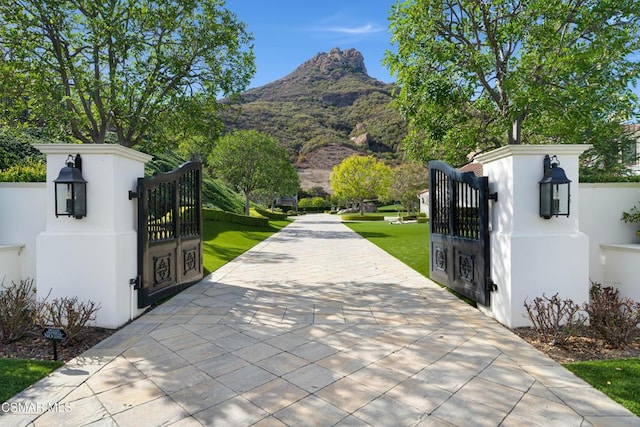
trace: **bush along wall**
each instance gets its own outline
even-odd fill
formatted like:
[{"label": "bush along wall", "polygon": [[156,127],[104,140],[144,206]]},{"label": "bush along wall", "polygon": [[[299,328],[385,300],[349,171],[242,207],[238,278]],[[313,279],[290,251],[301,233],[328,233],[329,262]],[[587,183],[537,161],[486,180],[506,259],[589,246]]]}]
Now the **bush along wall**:
[{"label": "bush along wall", "polygon": [[269,210],[258,207],[254,207],[255,211],[259,214],[269,219],[278,220],[285,220],[287,219],[287,215],[283,213],[276,212],[272,212]]},{"label": "bush along wall", "polygon": [[269,223],[269,219],[265,217],[260,218],[256,217],[251,217],[215,209],[203,209],[202,211],[203,221],[227,222],[256,227],[268,227]]},{"label": "bush along wall", "polygon": [[28,159],[25,163],[11,165],[4,169],[0,169],[0,182],[46,182],[46,166],[45,162]]}]

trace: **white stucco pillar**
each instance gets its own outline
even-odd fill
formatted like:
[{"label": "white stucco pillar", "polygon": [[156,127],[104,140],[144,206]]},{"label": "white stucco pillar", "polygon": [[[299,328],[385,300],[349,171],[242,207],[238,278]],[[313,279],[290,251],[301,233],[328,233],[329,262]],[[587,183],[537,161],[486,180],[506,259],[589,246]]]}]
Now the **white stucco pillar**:
[{"label": "white stucco pillar", "polygon": [[[50,293],[49,298],[77,296],[80,301],[93,300],[101,305],[96,321],[98,327],[115,328],[138,316],[140,312],[137,307],[137,293],[128,281],[137,276],[137,202],[128,198],[128,191],[136,189],[137,177],[144,177],[144,166],[152,157],[143,153],[117,145],[109,144],[38,144],[37,148],[47,156],[46,230],[37,237],[37,292],[40,299]],[[82,175],[87,182],[87,216],[78,220],[72,217],[55,216],[54,181],[69,155],[80,154],[82,159]]]},{"label": "white stucco pillar", "polygon": [[[482,163],[484,175],[489,177],[490,192],[498,192],[498,202],[494,203],[491,213],[491,277],[499,288],[491,294],[491,305],[480,309],[508,327],[529,326],[530,322],[524,306],[525,299],[529,302],[543,294],[550,297],[557,293],[561,299],[570,299],[580,305],[589,299],[589,239],[579,228],[579,157],[589,145],[556,145],[511,145],[477,156],[476,160]],[[556,155],[571,182],[570,215],[545,219],[539,216],[539,182],[544,174],[543,162],[545,154]]]}]

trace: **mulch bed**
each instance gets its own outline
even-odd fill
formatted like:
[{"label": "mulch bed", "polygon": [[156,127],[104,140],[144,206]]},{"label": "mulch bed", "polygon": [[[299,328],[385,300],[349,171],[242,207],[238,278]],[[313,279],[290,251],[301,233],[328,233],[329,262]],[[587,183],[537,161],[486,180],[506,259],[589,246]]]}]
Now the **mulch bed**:
[{"label": "mulch bed", "polygon": [[533,328],[527,327],[520,327],[512,331],[539,350],[558,362],[563,363],[592,360],[611,359],[623,359],[640,357],[640,337],[636,337],[636,339],[624,348],[615,348],[607,344],[601,339],[590,334],[587,328],[579,335],[571,337],[568,342],[562,345],[554,345],[541,341],[538,335]]},{"label": "mulch bed", "polygon": [[[35,326],[29,333],[19,340],[8,344],[0,343],[0,357],[5,358],[36,359],[39,360],[53,360],[53,350],[52,343],[42,337],[40,327]],[[61,341],[57,345],[58,360],[65,362],[81,354],[112,334],[117,330],[92,327],[85,327],[81,336],[77,337],[70,341],[66,340]]]}]

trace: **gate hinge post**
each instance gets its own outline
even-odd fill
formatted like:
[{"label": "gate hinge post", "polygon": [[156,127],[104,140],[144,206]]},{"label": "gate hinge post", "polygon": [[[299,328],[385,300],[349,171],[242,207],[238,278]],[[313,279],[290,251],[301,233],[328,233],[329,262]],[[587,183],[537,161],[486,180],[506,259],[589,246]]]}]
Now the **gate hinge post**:
[{"label": "gate hinge post", "polygon": [[491,200],[492,200],[496,202],[498,201],[498,193],[496,192],[488,194],[488,199]]},{"label": "gate hinge post", "polygon": [[488,291],[493,292],[498,290],[498,286],[497,285],[491,278],[487,278],[486,281],[486,287]]},{"label": "gate hinge post", "polygon": [[133,288],[135,290],[141,289],[141,279],[143,279],[139,275],[134,278],[130,279],[130,285],[134,285]]},{"label": "gate hinge post", "polygon": [[138,198],[140,193],[129,190],[128,195],[129,200],[133,200],[134,198]]}]

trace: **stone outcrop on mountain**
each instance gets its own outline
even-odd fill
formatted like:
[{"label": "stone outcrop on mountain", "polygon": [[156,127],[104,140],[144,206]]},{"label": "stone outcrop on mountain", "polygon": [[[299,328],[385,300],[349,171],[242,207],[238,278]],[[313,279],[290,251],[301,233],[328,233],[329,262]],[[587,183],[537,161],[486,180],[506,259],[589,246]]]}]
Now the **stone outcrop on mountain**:
[{"label": "stone outcrop on mountain", "polygon": [[[287,150],[300,173],[302,188],[307,189],[319,185],[329,190],[328,176],[334,166],[353,153],[372,154],[392,160],[398,157],[399,144],[406,132],[406,124],[391,104],[393,85],[368,77],[363,55],[355,49],[342,50],[335,48],[328,53],[318,53],[286,76],[263,86],[251,89],[242,94],[238,103],[232,105],[224,114],[223,118],[228,130],[243,129],[254,129],[276,137]],[[308,176],[314,176],[309,180],[304,178]]]}]

